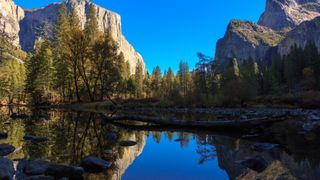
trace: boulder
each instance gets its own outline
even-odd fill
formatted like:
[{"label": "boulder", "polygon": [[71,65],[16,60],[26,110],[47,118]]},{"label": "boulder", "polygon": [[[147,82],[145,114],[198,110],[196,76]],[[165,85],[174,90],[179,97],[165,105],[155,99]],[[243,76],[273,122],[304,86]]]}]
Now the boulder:
[{"label": "boulder", "polygon": [[247,160],[240,161],[240,164],[254,171],[259,172],[259,173],[263,171],[267,168],[268,164],[263,157],[262,157],[258,155],[259,156],[256,156],[251,158],[245,159]]},{"label": "boulder", "polygon": [[0,179],[3,180],[12,180],[14,175],[14,171],[13,162],[11,160],[1,157],[0,158]]},{"label": "boulder", "polygon": [[84,168],[80,167],[69,166],[57,164],[51,164],[47,169],[45,173],[45,175],[52,176],[56,179],[64,178],[65,177],[71,179],[83,179]]},{"label": "boulder", "polygon": [[8,138],[8,133],[4,132],[0,132],[0,139],[4,139]]},{"label": "boulder", "polygon": [[133,141],[122,141],[121,143],[120,141],[120,145],[123,147],[126,147],[133,146],[137,145],[137,142]]},{"label": "boulder", "polygon": [[15,151],[15,147],[11,145],[7,144],[0,144],[0,156],[6,156],[10,154]]},{"label": "boulder", "polygon": [[45,173],[48,168],[50,164],[48,161],[40,160],[27,160],[25,163],[25,164],[23,169],[25,174],[30,175],[41,175]]},{"label": "boulder", "polygon": [[81,161],[81,165],[87,173],[88,172],[101,172],[106,170],[111,167],[111,164],[107,161],[97,157],[91,156],[87,156]]}]

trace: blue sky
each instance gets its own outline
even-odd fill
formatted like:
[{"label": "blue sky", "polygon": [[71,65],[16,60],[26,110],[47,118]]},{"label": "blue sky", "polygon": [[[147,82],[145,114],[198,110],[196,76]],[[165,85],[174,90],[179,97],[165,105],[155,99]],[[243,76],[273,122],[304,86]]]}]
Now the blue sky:
[{"label": "blue sky", "polygon": [[[265,0],[246,0],[242,1],[236,0],[92,0],[101,6],[120,14],[122,18],[123,33],[136,50],[140,52],[144,58],[150,73],[154,67],[159,65],[162,71],[170,66],[177,72],[178,66],[180,60],[186,60],[192,68],[197,60],[196,53],[201,52],[210,56],[214,56],[216,41],[224,35],[227,25],[231,19],[238,19],[256,21],[264,10],[265,4]],[[16,3],[25,8],[35,8],[44,6],[52,2],[57,2],[60,0],[15,0]]]}]

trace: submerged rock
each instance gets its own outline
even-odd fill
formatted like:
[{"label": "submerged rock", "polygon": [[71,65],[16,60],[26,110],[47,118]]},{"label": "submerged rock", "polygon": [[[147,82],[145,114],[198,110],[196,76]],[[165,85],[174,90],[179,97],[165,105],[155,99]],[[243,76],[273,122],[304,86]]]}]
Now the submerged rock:
[{"label": "submerged rock", "polygon": [[0,144],[0,156],[6,156],[14,152],[15,151],[15,147],[11,145],[7,144]]},{"label": "submerged rock", "polygon": [[12,180],[14,175],[14,171],[13,162],[11,160],[1,157],[0,158],[0,179],[3,180]]},{"label": "submerged rock", "polygon": [[124,147],[134,146],[137,145],[137,142],[133,141],[124,141],[120,142],[120,145]]},{"label": "submerged rock", "polygon": [[22,138],[25,140],[31,141],[34,142],[43,142],[48,141],[48,138],[47,137],[35,136],[28,134],[27,134]]},{"label": "submerged rock", "polygon": [[97,157],[91,156],[87,156],[89,157],[85,157],[81,162],[81,165],[87,173],[88,172],[101,172],[106,170],[111,167],[111,164],[107,161]]},{"label": "submerged rock", "polygon": [[50,163],[48,161],[40,160],[27,160],[25,163],[23,170],[24,168],[24,173],[28,175],[40,175],[44,174],[49,166]]},{"label": "submerged rock", "polygon": [[240,162],[239,163],[244,166],[250,169],[260,173],[261,172],[265,170],[267,168],[268,164],[263,157],[262,157],[258,155],[258,156],[253,157]]},{"label": "submerged rock", "polygon": [[56,179],[64,178],[65,177],[71,179],[83,179],[82,174],[83,176],[84,170],[82,167],[76,167],[63,165],[57,164],[51,164],[47,169],[45,172],[45,175],[52,176]]},{"label": "submerged rock", "polygon": [[0,139],[4,139],[8,138],[8,133],[4,132],[0,132]]},{"label": "submerged rock", "polygon": [[252,148],[254,150],[258,152],[261,152],[268,151],[272,150],[278,146],[277,144],[263,143],[257,143],[253,145]]},{"label": "submerged rock", "polygon": [[104,150],[103,153],[107,155],[110,155],[114,152],[112,150],[108,149],[109,150]]}]

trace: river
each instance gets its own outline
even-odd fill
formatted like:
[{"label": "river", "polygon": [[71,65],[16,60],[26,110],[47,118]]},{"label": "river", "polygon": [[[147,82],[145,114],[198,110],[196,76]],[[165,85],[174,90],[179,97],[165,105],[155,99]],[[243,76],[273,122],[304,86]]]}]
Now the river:
[{"label": "river", "polygon": [[[17,108],[9,109],[3,106],[0,110],[0,132],[8,132],[8,137],[0,140],[0,144],[10,144],[16,148],[15,152],[10,154],[6,157],[12,160],[16,167],[20,159],[39,159],[66,165],[78,166],[84,157],[91,155],[104,159],[112,164],[109,169],[100,173],[84,173],[84,179],[116,179],[131,180],[150,179],[197,180],[216,179],[220,180],[229,179],[320,179],[320,173],[320,134],[319,127],[308,132],[302,131],[297,120],[280,123],[267,127],[260,127],[256,129],[239,133],[231,132],[220,132],[196,129],[176,129],[154,126],[139,122],[124,121],[120,123],[106,122],[99,113],[81,112],[71,112],[59,110],[31,110],[27,108]],[[35,142],[24,140],[25,135],[48,137],[47,141]],[[120,145],[124,141],[134,141],[137,145],[126,147]],[[12,118],[13,113],[31,115],[27,118]],[[202,114],[198,114],[194,117],[198,117]]]}]

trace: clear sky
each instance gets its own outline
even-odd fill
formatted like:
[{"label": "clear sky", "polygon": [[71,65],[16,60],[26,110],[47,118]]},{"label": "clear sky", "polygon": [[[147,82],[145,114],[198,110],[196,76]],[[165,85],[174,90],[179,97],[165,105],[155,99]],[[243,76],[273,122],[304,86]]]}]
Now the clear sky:
[{"label": "clear sky", "polygon": [[[166,69],[170,66],[177,72],[179,60],[186,60],[192,68],[197,60],[196,53],[201,52],[210,56],[214,56],[216,41],[224,35],[227,25],[231,19],[236,19],[256,21],[264,10],[265,4],[265,0],[166,0],[92,0],[101,6],[120,14],[122,18],[122,23],[123,33],[136,50],[140,52],[144,58],[148,69],[151,72],[156,65],[160,66],[162,70]],[[60,0],[15,0],[16,3],[24,8],[35,8],[44,6],[52,2],[57,2]]]}]

